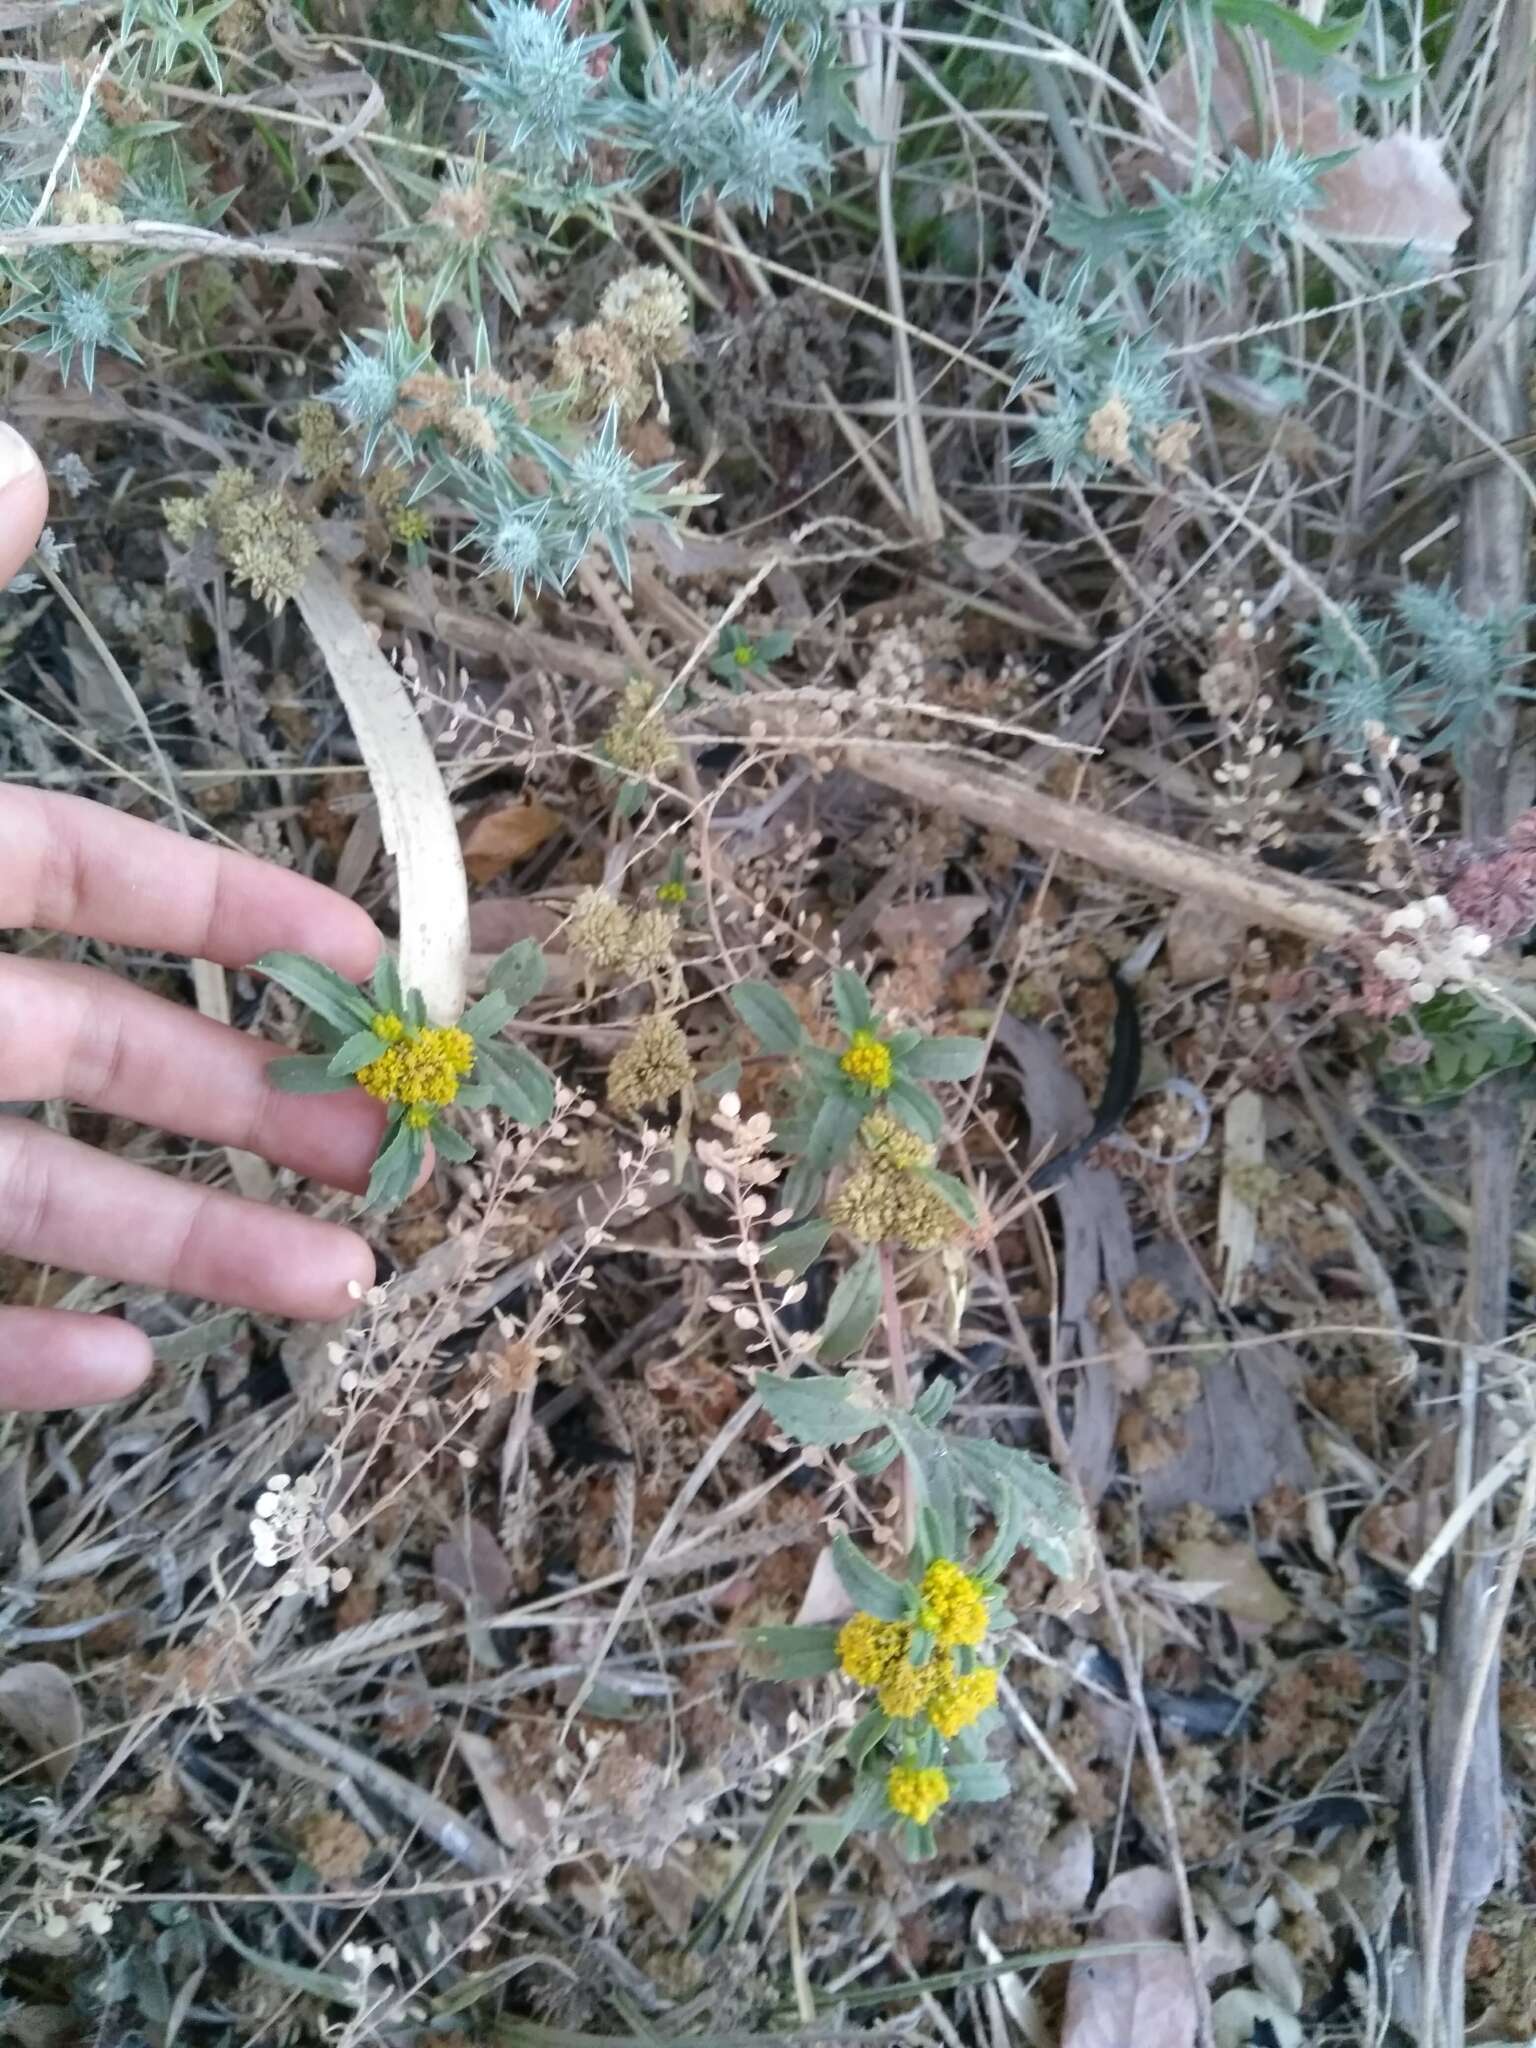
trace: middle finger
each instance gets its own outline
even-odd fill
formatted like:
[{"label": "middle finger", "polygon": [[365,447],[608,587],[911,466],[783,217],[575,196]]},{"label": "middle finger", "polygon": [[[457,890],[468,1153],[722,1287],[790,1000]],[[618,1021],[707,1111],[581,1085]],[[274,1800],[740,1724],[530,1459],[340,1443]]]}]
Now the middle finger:
[{"label": "middle finger", "polygon": [[62,1099],[219,1145],[257,1152],[274,1163],[351,1191],[363,1191],[384,1124],[384,1108],[355,1088],[332,1096],[285,1095],[268,1081],[266,1069],[281,1050],[88,967],[0,958],[0,1101]]}]

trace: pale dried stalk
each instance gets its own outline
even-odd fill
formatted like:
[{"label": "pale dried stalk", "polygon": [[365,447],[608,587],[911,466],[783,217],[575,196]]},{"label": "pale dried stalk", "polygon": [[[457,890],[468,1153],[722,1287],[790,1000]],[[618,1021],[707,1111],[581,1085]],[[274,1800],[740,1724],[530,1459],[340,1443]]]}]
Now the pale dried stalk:
[{"label": "pale dried stalk", "polygon": [[386,848],[396,860],[399,907],[399,966],[403,985],[420,991],[433,1023],[454,1024],[465,1007],[469,950],[468,886],[456,824],[441,770],[404,681],[381,652],[345,589],[326,566],[314,565],[295,599],[346,711],[369,775]]},{"label": "pale dried stalk", "polygon": [[[1425,1836],[1418,1853],[1430,1872],[1429,1897],[1419,1899],[1425,1984],[1420,2016],[1424,2042],[1453,2048],[1465,2039],[1465,1958],[1479,1909],[1501,1877],[1503,1809],[1496,1668],[1502,1621],[1530,1514],[1536,1469],[1528,1466],[1519,1527],[1496,1595],[1491,1498],[1482,1494],[1450,1557],[1439,1620],[1435,1676],[1424,1743]],[[1490,332],[1498,336],[1469,400],[1479,430],[1493,445],[1517,440],[1530,425],[1526,383],[1531,322],[1524,276],[1536,193],[1536,0],[1511,0],[1500,26],[1495,95],[1503,111],[1485,161],[1470,326],[1473,347]],[[1463,1363],[1456,1473],[1458,1503],[1474,1497],[1495,1453],[1482,1375],[1488,1352],[1505,1338],[1521,1140],[1510,1077],[1501,1077],[1481,1087],[1468,1102],[1473,1223],[1465,1303],[1468,1343]],[[1517,465],[1502,463],[1478,473],[1466,486],[1462,513],[1461,604],[1472,615],[1517,615],[1528,594],[1531,502]],[[1498,837],[1508,824],[1514,707],[1501,705],[1469,752],[1462,778],[1462,824],[1473,838]]]},{"label": "pale dried stalk", "polygon": [[945,748],[931,749],[896,743],[881,745],[853,742],[840,748],[844,763],[860,775],[921,802],[1008,833],[1036,848],[1069,854],[1178,897],[1196,896],[1231,909],[1256,925],[1291,931],[1322,945],[1336,944],[1370,913],[1344,891],[1220,855],[1125,820],[1044,794],[1017,770]]}]

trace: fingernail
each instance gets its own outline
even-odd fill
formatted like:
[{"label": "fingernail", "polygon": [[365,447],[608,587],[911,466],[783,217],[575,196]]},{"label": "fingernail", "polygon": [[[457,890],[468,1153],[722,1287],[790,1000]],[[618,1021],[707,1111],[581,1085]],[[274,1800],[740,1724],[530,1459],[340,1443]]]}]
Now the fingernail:
[{"label": "fingernail", "polygon": [[40,468],[37,456],[30,444],[14,428],[0,421],[0,492]]}]

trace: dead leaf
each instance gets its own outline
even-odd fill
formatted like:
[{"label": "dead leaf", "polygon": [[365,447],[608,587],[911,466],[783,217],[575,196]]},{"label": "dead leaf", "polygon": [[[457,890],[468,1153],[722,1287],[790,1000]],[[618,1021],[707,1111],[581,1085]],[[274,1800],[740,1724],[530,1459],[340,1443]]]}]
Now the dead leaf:
[{"label": "dead leaf", "polygon": [[1244,949],[1247,927],[1242,920],[1225,915],[1193,897],[1184,897],[1177,903],[1169,919],[1164,947],[1170,978],[1178,985],[1230,978]]},{"label": "dead leaf", "polygon": [[827,1625],[847,1619],[855,1610],[856,1604],[846,1590],[836,1569],[831,1548],[827,1546],[818,1555],[795,1619],[795,1626]]},{"label": "dead leaf", "polygon": [[1182,1578],[1216,1587],[1208,1602],[1234,1619],[1264,1628],[1278,1626],[1291,1613],[1291,1603],[1248,1545],[1190,1538],[1173,1546],[1173,1566]]},{"label": "dead leaf", "polygon": [[1099,1319],[1099,1332],[1102,1351],[1107,1356],[1117,1387],[1122,1394],[1133,1394],[1145,1387],[1152,1376],[1153,1362],[1150,1350],[1142,1336],[1130,1324],[1118,1306],[1112,1304]]},{"label": "dead leaf", "polygon": [[1315,1473],[1297,1417],[1292,1389],[1300,1376],[1299,1363],[1283,1344],[1273,1343],[1201,1367],[1199,1400],[1179,1420],[1185,1447],[1172,1460],[1140,1477],[1143,1512],[1156,1516],[1196,1502],[1223,1516],[1243,1513],[1283,1481],[1305,1496],[1315,1482]]},{"label": "dead leaf", "polygon": [[1442,145],[1438,139],[1401,132],[1364,145],[1345,163],[1322,173],[1317,181],[1327,203],[1306,217],[1308,224],[1336,239],[1396,248],[1410,244],[1429,254],[1448,255],[1471,222],[1441,161]]},{"label": "dead leaf", "polygon": [[1166,1872],[1150,1867],[1121,1873],[1104,1888],[1090,1938],[1106,1942],[1144,1941],[1169,1943],[1167,1947],[1131,1955],[1085,1958],[1073,1963],[1069,1976],[1061,2048],[1130,2048],[1130,2044],[1144,2044],[1144,2048],[1192,2048],[1196,2032],[1196,2007],[1189,1961],[1176,1943],[1178,1921],[1174,1881]]},{"label": "dead leaf", "polygon": [[0,1674],[0,1722],[4,1722],[41,1763],[55,1786],[62,1786],[84,1733],[83,1716],[72,1679],[55,1665],[40,1661],[17,1664]]},{"label": "dead leaf", "polygon": [[459,1729],[455,1737],[456,1746],[473,1776],[493,1832],[504,1849],[526,1848],[531,1840],[539,1840],[548,1832],[542,1803],[536,1791],[521,1788],[514,1779],[509,1761],[490,1739],[472,1731]]},{"label": "dead leaf", "polygon": [[494,1535],[481,1523],[470,1522],[463,1533],[443,1540],[434,1547],[432,1562],[437,1590],[446,1598],[474,1607],[481,1615],[495,1614],[508,1604],[513,1590],[515,1576]]},{"label": "dead leaf", "polygon": [[561,817],[539,799],[525,797],[522,801],[483,812],[463,837],[464,865],[471,881],[481,885],[498,878],[548,840],[562,825]]},{"label": "dead leaf", "polygon": [[1092,1832],[1085,1820],[1076,1818],[1063,1825],[1050,1837],[1034,1861],[1033,1879],[1029,1895],[1031,1908],[1043,1914],[1077,1915],[1085,1907],[1093,1879],[1094,1857]]},{"label": "dead leaf", "polygon": [[[1370,141],[1344,120],[1337,98],[1321,78],[1301,77],[1274,67],[1274,103],[1255,118],[1244,53],[1233,31],[1217,28],[1215,68],[1202,56],[1198,73],[1192,57],[1181,58],[1158,83],[1153,97],[1186,141],[1198,134],[1203,115],[1228,151],[1258,158],[1280,141],[1313,158],[1348,151],[1348,160],[1318,175],[1322,204],[1304,215],[1306,227],[1333,239],[1398,248],[1409,244],[1432,256],[1448,254],[1471,221],[1441,160],[1440,139],[1403,132]],[[1188,156],[1161,148],[1161,137],[1148,136],[1149,147],[1122,160],[1116,171],[1127,181],[1148,173],[1175,191],[1188,187]],[[1250,32],[1241,30],[1254,57],[1262,48]]]},{"label": "dead leaf", "polygon": [[992,908],[987,898],[979,895],[958,895],[934,898],[881,911],[874,920],[874,930],[884,946],[897,955],[918,944],[933,947],[946,954],[964,941],[980,917]]}]

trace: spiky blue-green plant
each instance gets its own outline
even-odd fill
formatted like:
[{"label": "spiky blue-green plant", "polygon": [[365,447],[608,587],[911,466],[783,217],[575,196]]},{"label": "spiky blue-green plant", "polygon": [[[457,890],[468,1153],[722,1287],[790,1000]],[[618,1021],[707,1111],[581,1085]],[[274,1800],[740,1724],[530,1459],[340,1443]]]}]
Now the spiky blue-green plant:
[{"label": "spiky blue-green plant", "polygon": [[573,572],[583,550],[551,499],[524,498],[513,493],[509,486],[471,531],[469,540],[482,551],[485,569],[506,575],[511,579],[514,610],[521,606],[525,590],[530,584],[536,592],[547,586],[562,588]]},{"label": "spiky blue-green plant", "polygon": [[597,435],[572,455],[547,447],[543,458],[551,473],[558,505],[580,541],[580,553],[597,540],[607,549],[624,586],[630,582],[629,534],[635,525],[662,519],[679,499],[661,489],[677,466],[671,462],[640,468],[618,444],[619,417],[617,408],[611,406]]},{"label": "spiky blue-green plant", "polygon": [[615,41],[609,34],[575,35],[569,27],[573,0],[563,0],[550,12],[525,0],[494,0],[475,16],[480,34],[446,38],[471,55],[466,94],[479,110],[479,122],[505,155],[540,171],[571,162],[610,132],[619,117],[622,103],[610,82],[598,76],[594,60]]},{"label": "spiky blue-green plant", "polygon": [[741,96],[754,66],[745,63],[717,82],[696,71],[679,69],[663,44],[647,66],[644,102],[630,110],[628,128],[642,151],[640,175],[647,179],[673,171],[681,175],[680,212],[686,222],[704,195],[712,190],[720,200],[741,199],[765,218],[779,190],[809,196],[809,178],[826,172],[828,160],[821,146],[806,139],[798,106],[790,99],[770,108],[761,94],[752,100]]},{"label": "spiky blue-green plant", "polygon": [[402,386],[409,377],[419,372],[428,359],[428,351],[398,325],[385,334],[369,336],[382,345],[373,354],[349,338],[344,338],[346,358],[334,385],[325,395],[362,439],[361,467],[368,468],[400,402]]},{"label": "spiky blue-green plant", "polygon": [[1350,601],[1322,614],[1302,632],[1298,653],[1306,696],[1316,705],[1318,714],[1313,736],[1326,738],[1354,757],[1366,755],[1372,738],[1381,735],[1400,739],[1408,736],[1409,719],[1405,693],[1408,673],[1390,656],[1387,621],[1368,618],[1357,604]]},{"label": "spiky blue-green plant", "polygon": [[1044,382],[1074,388],[1112,353],[1123,324],[1111,315],[1086,313],[1083,304],[1089,281],[1087,265],[1076,268],[1059,291],[1053,292],[1050,266],[1046,266],[1037,292],[1016,269],[1005,283],[1005,302],[1001,318],[1013,324],[1001,343],[1017,372],[1008,397],[1015,398],[1029,383]]},{"label": "spiky blue-green plant", "polygon": [[753,0],[753,10],[765,28],[765,53],[771,53],[779,40],[787,31],[797,31],[799,46],[804,56],[812,60],[819,54],[824,40],[832,28],[832,0]]},{"label": "spiky blue-green plant", "polygon": [[26,337],[18,346],[24,351],[56,357],[62,378],[67,381],[77,358],[82,378],[88,390],[93,384],[98,352],[104,349],[137,363],[142,360],[133,342],[133,322],[138,311],[137,294],[141,271],[120,267],[86,284],[75,282],[61,270],[49,274],[35,290],[15,301],[2,317],[7,320],[20,318],[36,323],[41,331]]},{"label": "spiky blue-green plant", "polygon": [[1484,729],[1488,716],[1503,702],[1533,695],[1516,680],[1526,657],[1516,638],[1534,614],[1530,607],[1516,614],[1498,611],[1474,617],[1460,606],[1447,584],[1435,589],[1408,583],[1395,595],[1396,616],[1412,637],[1411,653],[1428,732],[1426,751],[1452,750],[1459,758]]},{"label": "spiky blue-green plant", "polygon": [[200,63],[217,91],[223,92],[222,76],[217,53],[209,32],[215,21],[233,4],[233,0],[209,0],[201,8],[181,0],[124,0],[118,33],[128,54],[127,76],[132,80],[143,74],[166,78],[187,64]]}]

